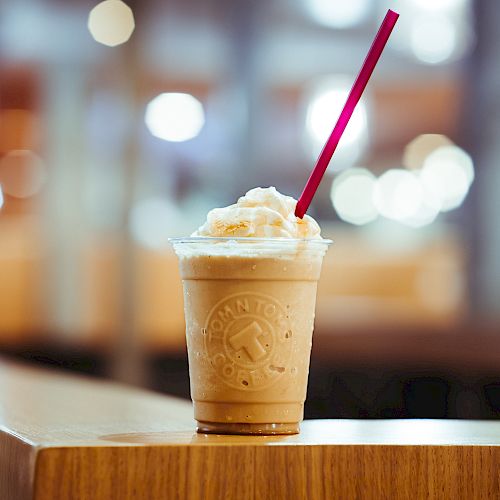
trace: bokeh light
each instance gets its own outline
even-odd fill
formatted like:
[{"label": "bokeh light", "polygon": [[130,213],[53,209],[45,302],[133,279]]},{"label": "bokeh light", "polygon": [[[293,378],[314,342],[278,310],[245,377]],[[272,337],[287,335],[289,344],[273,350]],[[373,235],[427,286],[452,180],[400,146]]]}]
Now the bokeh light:
[{"label": "bokeh light", "polygon": [[432,152],[440,147],[452,145],[452,141],[444,135],[438,134],[421,134],[411,141],[405,148],[402,163],[404,167],[415,170],[420,169],[423,165],[425,160]]},{"label": "bokeh light", "polygon": [[152,135],[167,141],[176,142],[180,142],[189,140],[197,136],[201,130],[205,122],[204,110],[202,105],[196,98],[189,94],[183,93],[162,93],[156,97],[148,104],[145,116],[145,122]]},{"label": "bokeh light", "polygon": [[2,208],[4,203],[4,199],[2,189],[1,183],[0,185],[0,209]]},{"label": "bokeh light", "polygon": [[432,11],[438,11],[451,10],[456,9],[462,7],[465,2],[464,0],[412,0],[412,3],[418,8],[427,10]]},{"label": "bokeh light", "polygon": [[374,187],[373,196],[373,202],[380,214],[387,218],[401,222],[416,215],[418,212],[423,200],[423,190],[420,182],[418,178],[414,173],[401,169],[390,169],[377,179]]},{"label": "bokeh light", "polygon": [[168,238],[176,235],[179,229],[176,225],[178,221],[182,221],[182,216],[176,206],[163,197],[151,197],[137,203],[132,207],[130,217],[130,229],[132,236],[137,243],[147,248],[155,250],[163,250],[169,247]]},{"label": "bokeh light", "polygon": [[[424,189],[421,183],[422,197],[420,203],[416,209],[411,215],[399,218],[399,222],[411,227],[419,228],[431,224],[436,219],[440,212],[441,208],[441,201],[433,195],[430,191]],[[419,177],[418,176],[420,182],[420,175]]]},{"label": "bokeh light", "polygon": [[457,30],[455,25],[449,17],[444,15],[435,15],[433,16],[422,16],[414,20],[411,28],[410,39],[411,49],[415,57],[421,61],[428,64],[437,64],[442,63],[451,58],[457,45]]},{"label": "bokeh light", "polygon": [[[348,96],[352,83],[352,78],[341,76],[336,76],[319,82],[308,94],[305,129],[306,135],[306,144],[313,157],[317,157],[334,127]],[[368,115],[365,100],[361,99],[355,109],[336,150],[331,170],[338,170],[350,166],[360,158],[368,143]]]},{"label": "bokeh light", "polygon": [[134,16],[130,7],[120,0],[105,0],[94,7],[89,14],[88,23],[88,28],[93,38],[98,42],[105,45],[113,47],[124,43],[129,39],[134,30],[135,26]]},{"label": "bokeh light", "polygon": [[340,219],[356,225],[362,225],[373,221],[378,217],[378,213],[373,201],[373,192],[376,179],[374,175],[367,169],[358,167],[348,169],[339,174],[333,181],[330,195],[332,203]]},{"label": "bokeh light", "polygon": [[348,28],[359,24],[366,19],[370,11],[371,1],[367,0],[331,1],[333,0],[306,0],[306,8],[310,16],[317,22],[324,25],[335,28]]},{"label": "bokeh light", "polygon": [[42,159],[32,152],[27,150],[16,150],[10,152],[0,159],[0,183],[5,193],[18,198],[26,198],[35,195],[42,187],[46,180],[46,170]]},{"label": "bokeh light", "polygon": [[474,169],[471,157],[463,150],[456,145],[440,147],[428,156],[425,161],[420,175],[424,189],[430,193],[441,202],[441,211],[449,211],[461,205],[465,198],[474,179]]}]

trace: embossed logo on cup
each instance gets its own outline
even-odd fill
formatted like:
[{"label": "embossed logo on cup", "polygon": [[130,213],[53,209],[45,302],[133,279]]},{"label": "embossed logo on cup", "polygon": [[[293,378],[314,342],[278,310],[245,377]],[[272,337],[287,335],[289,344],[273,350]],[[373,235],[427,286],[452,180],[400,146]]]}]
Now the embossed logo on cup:
[{"label": "embossed logo on cup", "polygon": [[258,390],[270,386],[286,371],[292,345],[292,332],[286,310],[275,298],[259,293],[250,292],[230,295],[217,303],[209,313],[205,327],[205,349],[211,364],[220,378],[230,386],[243,390]]}]

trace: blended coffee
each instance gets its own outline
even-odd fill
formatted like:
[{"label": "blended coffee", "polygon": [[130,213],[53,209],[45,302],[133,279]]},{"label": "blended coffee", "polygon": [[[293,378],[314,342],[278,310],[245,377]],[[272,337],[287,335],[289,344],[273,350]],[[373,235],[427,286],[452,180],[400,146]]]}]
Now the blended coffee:
[{"label": "blended coffee", "polygon": [[198,430],[202,432],[263,434],[298,433],[306,393],[312,337],[317,283],[323,257],[330,242],[321,238],[319,226],[309,215],[300,220],[294,216],[295,199],[279,194],[273,187],[252,189],[234,205],[210,211],[205,224],[189,238],[172,240],[179,259],[183,285],[191,390]]}]

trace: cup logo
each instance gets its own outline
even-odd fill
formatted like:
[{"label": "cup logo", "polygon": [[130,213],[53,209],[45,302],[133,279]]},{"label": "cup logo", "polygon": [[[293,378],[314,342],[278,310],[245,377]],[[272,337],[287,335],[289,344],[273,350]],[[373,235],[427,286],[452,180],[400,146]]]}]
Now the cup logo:
[{"label": "cup logo", "polygon": [[231,295],[218,302],[209,313],[204,330],[206,354],[217,375],[229,386],[246,391],[252,391],[266,388],[276,382],[287,369],[292,347],[292,333],[287,307],[283,307],[275,298],[261,293],[239,293]]}]

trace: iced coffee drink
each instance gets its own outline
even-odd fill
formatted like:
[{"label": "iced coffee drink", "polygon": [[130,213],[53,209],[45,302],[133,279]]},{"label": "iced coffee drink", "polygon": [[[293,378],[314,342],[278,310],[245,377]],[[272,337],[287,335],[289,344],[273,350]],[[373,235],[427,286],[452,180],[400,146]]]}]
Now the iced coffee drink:
[{"label": "iced coffee drink", "polygon": [[297,433],[303,416],[303,408],[306,392],[313,327],[316,291],[322,260],[330,241],[321,239],[319,225],[311,218],[298,219],[294,216],[295,200],[280,194],[273,188],[257,188],[250,191],[233,206],[210,211],[204,225],[189,238],[172,240],[179,259],[183,285],[191,390],[198,430],[202,432],[251,434],[276,434]]}]

